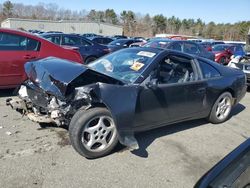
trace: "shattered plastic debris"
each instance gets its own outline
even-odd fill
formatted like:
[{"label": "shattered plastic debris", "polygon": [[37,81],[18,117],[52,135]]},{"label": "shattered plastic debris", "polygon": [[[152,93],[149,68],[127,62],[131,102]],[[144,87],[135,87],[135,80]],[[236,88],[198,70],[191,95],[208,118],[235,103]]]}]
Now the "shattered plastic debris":
[{"label": "shattered plastic debris", "polygon": [[9,131],[8,130],[5,134],[9,136],[13,134]]}]

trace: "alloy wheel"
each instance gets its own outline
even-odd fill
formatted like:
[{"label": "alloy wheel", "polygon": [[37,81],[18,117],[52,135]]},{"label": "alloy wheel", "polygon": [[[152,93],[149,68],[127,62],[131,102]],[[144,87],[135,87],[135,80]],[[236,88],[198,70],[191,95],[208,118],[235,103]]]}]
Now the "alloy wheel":
[{"label": "alloy wheel", "polygon": [[91,119],[84,128],[82,134],[82,140],[81,140],[84,147],[88,150],[92,152],[98,152],[103,151],[109,147],[111,145],[115,138],[117,134],[116,128],[114,122],[112,118],[108,116],[99,116]]}]

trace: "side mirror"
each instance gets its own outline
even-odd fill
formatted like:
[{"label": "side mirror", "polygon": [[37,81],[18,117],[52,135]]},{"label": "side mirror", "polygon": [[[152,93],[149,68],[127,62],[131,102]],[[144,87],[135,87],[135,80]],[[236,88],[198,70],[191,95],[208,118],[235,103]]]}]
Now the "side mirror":
[{"label": "side mirror", "polygon": [[158,86],[157,79],[153,79],[148,82],[146,84],[147,87],[154,90],[157,89]]}]

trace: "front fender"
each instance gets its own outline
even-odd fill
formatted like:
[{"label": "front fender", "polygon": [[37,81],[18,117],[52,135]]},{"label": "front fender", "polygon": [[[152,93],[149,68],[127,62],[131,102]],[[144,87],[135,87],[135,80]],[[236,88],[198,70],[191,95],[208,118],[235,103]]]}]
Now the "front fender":
[{"label": "front fender", "polygon": [[128,85],[126,86],[101,83],[97,83],[92,90],[96,97],[98,102],[103,103],[108,108],[111,113],[116,125],[119,137],[119,141],[124,145],[129,147],[131,149],[138,149],[138,145],[137,141],[134,136],[134,120],[136,104],[139,88],[138,86],[132,85]]}]

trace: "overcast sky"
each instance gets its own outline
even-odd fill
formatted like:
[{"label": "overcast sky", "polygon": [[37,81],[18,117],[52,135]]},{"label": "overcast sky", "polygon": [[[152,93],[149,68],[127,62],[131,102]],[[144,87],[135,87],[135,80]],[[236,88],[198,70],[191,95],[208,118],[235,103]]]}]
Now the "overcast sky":
[{"label": "overcast sky", "polygon": [[[232,23],[240,21],[250,21],[250,0],[188,0],[48,0],[44,1],[38,0],[11,0],[11,2],[16,3],[22,3],[28,5],[30,4],[35,5],[40,2],[47,3],[55,3],[61,8],[75,10],[79,10],[83,9],[88,10],[94,9],[99,10],[104,10],[110,8],[114,9],[118,14],[123,10],[131,10],[137,13],[145,14],[149,13],[150,15],[161,14],[168,17],[175,16],[181,18],[191,18],[195,19],[200,18],[207,23],[208,22],[213,21],[217,23]],[[5,0],[0,0],[1,4]]]}]

